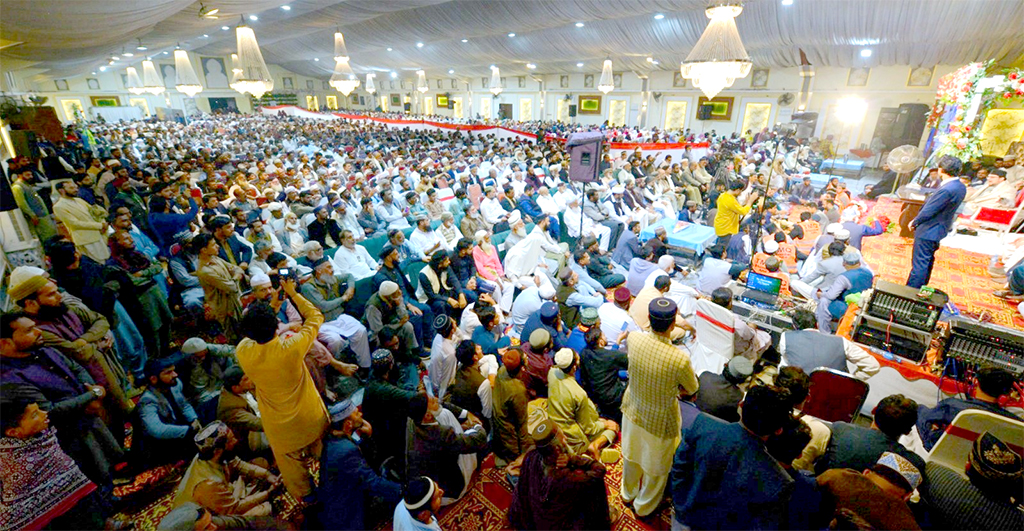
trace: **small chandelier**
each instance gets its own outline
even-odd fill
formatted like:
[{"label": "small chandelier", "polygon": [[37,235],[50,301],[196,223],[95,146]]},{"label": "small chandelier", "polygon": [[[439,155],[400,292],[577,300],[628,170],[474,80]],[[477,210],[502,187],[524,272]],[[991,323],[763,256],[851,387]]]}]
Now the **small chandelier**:
[{"label": "small chandelier", "polygon": [[143,83],[135,67],[129,66],[126,70],[127,81],[126,88],[130,93],[137,95],[145,93],[146,91],[143,87]]},{"label": "small chandelier", "polygon": [[229,87],[239,92],[243,92],[238,87],[238,82],[241,76],[242,71],[239,65],[238,53],[233,53],[230,55],[231,61],[231,75],[229,83]]},{"label": "small chandelier", "polygon": [[601,76],[597,87],[602,93],[607,94],[614,89],[612,61],[610,59],[606,59],[603,64]]},{"label": "small chandelier", "polygon": [[359,86],[359,82],[349,64],[349,58],[342,33],[338,31],[334,34],[335,46],[335,68],[329,83],[333,87],[344,95],[347,96]]},{"label": "small chandelier", "polygon": [[274,82],[262,55],[253,29],[245,24],[244,20],[236,29],[236,36],[239,74],[234,87],[238,92],[251,94],[254,98],[258,99],[274,88]]},{"label": "small chandelier", "polygon": [[500,75],[500,71],[499,67],[495,66],[492,69],[492,74],[490,82],[490,91],[494,96],[498,96],[503,90],[503,87],[501,87]]},{"label": "small chandelier", "polygon": [[417,74],[417,83],[416,90],[420,92],[421,94],[425,94],[429,89],[425,75],[425,71],[420,70],[416,72]]},{"label": "small chandelier", "polygon": [[175,88],[180,92],[186,94],[190,97],[195,97],[203,88],[185,50],[176,49],[174,53],[176,76],[176,83]]},{"label": "small chandelier", "polygon": [[366,76],[365,89],[368,93],[372,95],[376,92],[375,83],[374,85],[373,79],[375,75],[372,73],[368,73]]},{"label": "small chandelier", "polygon": [[158,95],[164,92],[165,88],[152,60],[147,59],[143,61],[143,80],[144,82],[142,87],[143,91],[154,95]]},{"label": "small chandelier", "polygon": [[695,87],[700,88],[708,99],[712,99],[725,88],[733,85],[735,79],[745,77],[750,71],[752,64],[744,47],[736,26],[735,19],[742,11],[742,4],[713,5],[705,10],[706,16],[711,20],[702,35],[681,66],[681,75],[685,78],[692,79]]}]

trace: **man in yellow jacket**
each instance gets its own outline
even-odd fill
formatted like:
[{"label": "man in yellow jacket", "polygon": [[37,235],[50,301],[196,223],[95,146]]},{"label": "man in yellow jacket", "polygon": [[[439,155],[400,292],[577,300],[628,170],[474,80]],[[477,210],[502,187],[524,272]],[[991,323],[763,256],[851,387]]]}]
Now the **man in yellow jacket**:
[{"label": "man in yellow jacket", "polygon": [[285,488],[297,500],[311,502],[314,489],[308,465],[313,460],[319,460],[322,449],[322,436],[329,423],[327,410],[303,361],[305,356],[325,319],[319,310],[297,292],[294,280],[282,279],[281,286],[304,318],[304,324],[295,335],[282,340],[277,334],[278,319],[272,307],[263,300],[249,306],[241,324],[242,340],[236,348],[236,356],[240,366],[256,386],[255,393],[261,414],[264,430],[279,468]]}]

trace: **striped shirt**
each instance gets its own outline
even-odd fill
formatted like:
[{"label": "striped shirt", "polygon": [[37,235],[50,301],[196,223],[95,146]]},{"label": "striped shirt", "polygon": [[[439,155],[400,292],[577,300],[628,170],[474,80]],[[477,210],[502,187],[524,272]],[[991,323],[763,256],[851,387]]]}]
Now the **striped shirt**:
[{"label": "striped shirt", "polygon": [[627,339],[630,379],[622,401],[622,412],[634,423],[653,435],[666,438],[678,437],[680,427],[680,419],[677,398],[681,387],[688,394],[695,394],[699,386],[691,365],[688,351],[683,347],[677,347],[664,337],[647,332],[631,332]]}]

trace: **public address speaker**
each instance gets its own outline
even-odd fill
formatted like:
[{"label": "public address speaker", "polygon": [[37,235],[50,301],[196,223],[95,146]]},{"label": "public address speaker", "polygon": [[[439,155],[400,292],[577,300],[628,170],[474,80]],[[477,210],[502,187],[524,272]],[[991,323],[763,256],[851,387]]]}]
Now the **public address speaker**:
[{"label": "public address speaker", "polygon": [[572,133],[565,144],[569,152],[570,163],[568,173],[570,181],[585,182],[595,182],[599,180],[599,168],[603,152],[605,136],[601,131],[594,132]]}]

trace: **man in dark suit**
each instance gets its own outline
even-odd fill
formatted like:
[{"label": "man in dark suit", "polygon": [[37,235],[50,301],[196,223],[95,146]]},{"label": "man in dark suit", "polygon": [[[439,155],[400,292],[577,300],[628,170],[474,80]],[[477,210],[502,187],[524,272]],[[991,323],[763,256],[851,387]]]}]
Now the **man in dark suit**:
[{"label": "man in dark suit", "polygon": [[909,225],[915,233],[912,260],[912,268],[906,285],[914,289],[928,284],[934,263],[934,256],[942,240],[949,232],[957,215],[957,210],[966,195],[966,187],[957,177],[962,167],[962,162],[954,156],[946,155],[939,159],[938,168],[942,184],[935,192],[930,195],[917,216]]},{"label": "man in dark suit", "polygon": [[720,374],[706,371],[699,375],[699,391],[694,402],[701,411],[728,422],[736,422],[740,421],[738,406],[743,398],[744,392],[739,386],[745,382],[753,372],[753,362],[742,356],[734,356]]},{"label": "man in dark suit", "polygon": [[815,471],[819,474],[831,469],[844,468],[863,470],[870,468],[884,452],[893,452],[906,458],[919,470],[925,470],[925,463],[919,456],[899,443],[900,437],[909,433],[916,423],[918,415],[918,404],[912,400],[898,394],[883,398],[878,404],[874,412],[874,419],[870,428],[842,422],[832,423],[830,437],[825,454],[816,462]]},{"label": "man in dark suit", "polygon": [[777,388],[766,386],[754,386],[748,392],[741,407],[741,423],[725,423],[706,414],[699,414],[691,427],[684,432],[682,441],[675,455],[670,478],[670,485],[677,527],[681,524],[693,529],[773,529],[781,526],[793,487],[793,480],[777,461],[766,452],[765,440],[781,433],[784,424],[791,414],[790,404]]}]

